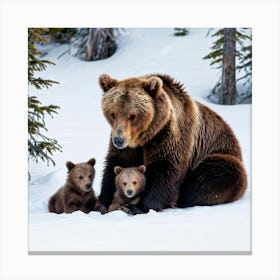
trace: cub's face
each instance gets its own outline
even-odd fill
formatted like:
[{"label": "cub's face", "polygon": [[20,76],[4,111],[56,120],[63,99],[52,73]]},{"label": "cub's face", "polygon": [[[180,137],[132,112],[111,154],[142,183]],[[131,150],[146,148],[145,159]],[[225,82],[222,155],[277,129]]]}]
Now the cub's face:
[{"label": "cub's face", "polygon": [[92,190],[92,183],[94,178],[95,172],[94,168],[93,167],[95,163],[95,159],[92,159],[88,161],[89,162],[75,164],[69,161],[66,164],[66,165],[68,169],[68,177],[75,186],[76,187],[83,191],[88,192]]},{"label": "cub's face", "polygon": [[146,167],[143,165],[134,168],[123,168],[117,165],[114,169],[115,174],[117,175],[115,180],[116,186],[116,188],[120,190],[126,197],[131,198],[132,198],[143,192],[145,188],[146,180],[144,173],[145,173]]},{"label": "cub's face", "polygon": [[157,93],[158,87],[162,86],[160,78],[154,77],[147,79],[130,79],[118,82],[107,75],[101,75],[99,79],[100,85],[104,92],[102,103],[103,112],[112,129],[112,142],[115,147],[119,149],[123,149],[127,147],[135,148],[139,145],[138,141],[139,135],[147,130],[151,123],[154,117],[154,99]]}]

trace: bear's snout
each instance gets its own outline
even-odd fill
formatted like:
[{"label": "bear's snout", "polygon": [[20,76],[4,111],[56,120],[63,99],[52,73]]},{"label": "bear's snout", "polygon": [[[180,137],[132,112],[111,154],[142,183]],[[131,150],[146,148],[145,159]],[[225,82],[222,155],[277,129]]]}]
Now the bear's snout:
[{"label": "bear's snout", "polygon": [[92,184],[91,183],[87,183],[85,187],[85,188],[87,191],[91,190],[92,186]]},{"label": "bear's snout", "polygon": [[127,189],[126,192],[127,196],[131,197],[133,194],[133,190],[131,189]]},{"label": "bear's snout", "polygon": [[124,142],[124,138],[120,137],[114,137],[113,139],[113,143],[116,148],[121,149],[123,146]]}]

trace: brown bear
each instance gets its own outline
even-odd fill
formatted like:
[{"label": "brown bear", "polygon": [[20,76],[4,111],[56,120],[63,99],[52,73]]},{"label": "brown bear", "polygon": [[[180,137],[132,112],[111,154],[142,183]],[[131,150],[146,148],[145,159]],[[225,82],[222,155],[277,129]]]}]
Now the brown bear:
[{"label": "brown bear", "polygon": [[131,205],[135,205],[139,202],[141,195],[145,189],[146,179],[144,174],[147,168],[143,165],[136,167],[125,168],[118,166],[114,167],[114,171],[116,175],[115,182],[116,189],[112,203],[109,208],[109,212],[116,210],[121,209],[129,213],[127,206]]},{"label": "brown bear", "polygon": [[88,161],[89,162],[75,164],[69,161],[66,162],[66,166],[68,170],[68,175],[67,180],[64,186],[62,187],[50,198],[48,208],[49,206],[49,212],[53,212],[59,214],[64,212],[67,213],[71,213],[74,211],[80,210],[85,213],[89,213],[91,211],[99,211],[106,214],[107,210],[102,204],[101,205],[95,196],[94,192],[92,188],[92,183],[95,175],[95,171],[94,167],[96,160],[93,158]]},{"label": "brown bear", "polygon": [[137,205],[130,207],[132,212],[147,212],[150,208],[159,211],[175,204],[179,207],[186,207],[198,205],[213,205],[235,201],[244,194],[247,183],[247,177],[242,161],[241,150],[238,141],[229,125],[218,115],[208,107],[192,99],[184,89],[182,85],[169,76],[158,74],[126,79],[119,81],[106,74],[99,76],[99,83],[103,91],[102,108],[105,116],[112,129],[110,144],[106,159],[99,201],[107,207],[112,203],[115,187],[115,179],[114,166],[119,165],[126,167],[144,164],[146,168],[146,188]]}]

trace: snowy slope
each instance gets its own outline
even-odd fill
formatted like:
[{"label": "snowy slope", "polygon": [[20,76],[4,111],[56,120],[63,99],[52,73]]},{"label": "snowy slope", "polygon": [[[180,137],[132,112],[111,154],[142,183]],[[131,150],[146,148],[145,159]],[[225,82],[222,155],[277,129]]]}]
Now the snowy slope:
[{"label": "snowy slope", "polygon": [[[56,167],[30,161],[29,170],[32,176],[29,186],[29,249],[30,253],[47,252],[80,252],[120,251],[207,252],[251,252],[251,105],[222,106],[209,103],[205,98],[217,80],[217,72],[209,67],[208,62],[201,59],[209,51],[210,39],[205,37],[208,29],[191,29],[189,35],[184,37],[173,37],[173,29],[127,29],[120,39],[120,48],[114,56],[106,60],[94,62],[83,62],[66,54],[57,61],[58,56],[65,51],[66,46],[49,46],[47,58],[55,62],[56,66],[51,66],[41,75],[61,82],[48,90],[37,92],[30,88],[30,93],[38,95],[43,104],[55,104],[60,106],[59,115],[52,119],[47,119],[48,135],[58,140],[64,152],[55,154]],[[94,191],[99,194],[104,159],[109,142],[110,127],[106,122],[101,110],[101,99],[102,93],[98,86],[97,79],[102,72],[119,79],[156,72],[167,73],[185,84],[185,88],[193,98],[205,104],[217,112],[231,125],[241,144],[245,166],[248,173],[249,185],[243,198],[234,203],[212,207],[196,207],[185,209],[169,209],[159,213],[152,211],[145,215],[130,216],[120,211],[102,215],[96,212],[85,214],[79,211],[71,214],[48,214],[47,205],[49,197],[65,182],[66,174],[65,162],[69,160],[76,162],[86,161],[92,157],[97,159]]]}]

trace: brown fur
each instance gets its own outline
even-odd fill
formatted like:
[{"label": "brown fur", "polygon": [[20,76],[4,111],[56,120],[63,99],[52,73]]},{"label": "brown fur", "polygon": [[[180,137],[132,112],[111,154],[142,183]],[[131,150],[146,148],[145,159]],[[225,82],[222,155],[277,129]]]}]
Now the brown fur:
[{"label": "brown fur", "polygon": [[[112,200],[114,191],[114,180],[113,165],[134,165],[144,164],[147,168],[146,176],[147,180],[147,190],[139,203],[139,207],[146,210],[151,208],[157,210],[172,206],[176,203],[180,207],[196,205],[211,205],[233,201],[241,197],[245,191],[247,183],[246,173],[243,166],[240,146],[232,130],[224,120],[208,107],[192,99],[184,90],[182,85],[167,75],[156,74],[119,81],[111,78],[107,75],[101,75],[99,79],[100,85],[104,92],[102,104],[104,114],[112,128],[111,141],[107,157],[100,198],[105,205],[109,205]],[[123,141],[117,143],[115,139],[122,139]]]},{"label": "brown fur", "polygon": [[[144,174],[147,168],[143,165],[137,167],[123,168],[117,165],[114,169],[116,176],[115,181],[116,189],[112,203],[109,208],[109,212],[120,209],[124,210],[125,208],[121,208],[122,206],[135,205],[139,202],[140,196],[143,192],[145,188],[146,179]],[[127,190],[131,190],[134,192],[130,196],[127,194]]]},{"label": "brown fur", "polygon": [[67,180],[64,186],[59,189],[49,200],[49,212],[53,212],[59,214],[64,212],[67,213],[71,213],[74,211],[80,210],[85,213],[89,213],[91,211],[100,211],[101,213],[105,213],[107,209],[96,199],[94,192],[92,188],[92,183],[94,178],[95,172],[94,167],[95,163],[95,159],[91,158],[88,162],[75,164],[69,161],[66,164],[68,171],[68,175]]}]

